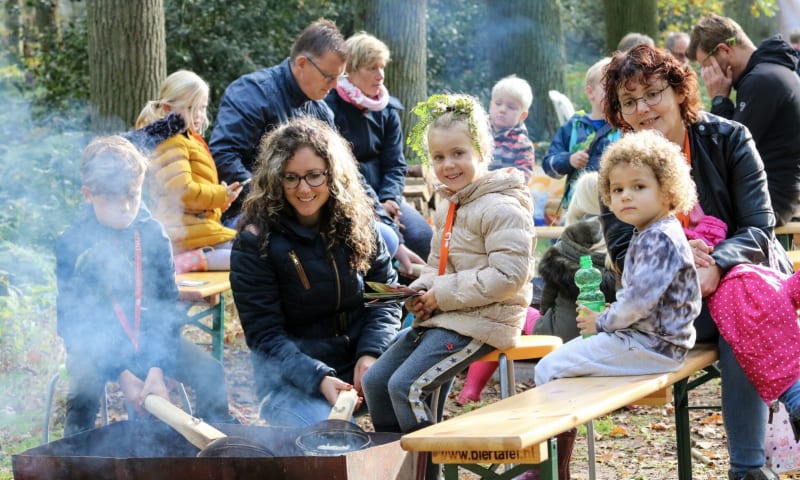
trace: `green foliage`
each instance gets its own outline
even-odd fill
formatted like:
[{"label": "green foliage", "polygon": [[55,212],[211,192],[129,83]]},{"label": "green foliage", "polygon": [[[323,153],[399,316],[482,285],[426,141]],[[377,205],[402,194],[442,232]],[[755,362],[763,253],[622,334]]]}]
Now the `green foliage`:
[{"label": "green foliage", "polygon": [[605,43],[605,15],[603,2],[595,0],[562,0],[562,14],[566,52],[568,63],[578,62],[592,64],[604,55]]},{"label": "green foliage", "polygon": [[5,142],[0,149],[0,178],[3,178],[4,186],[0,193],[0,239],[24,245],[37,245],[47,248],[51,247],[58,233],[64,229],[74,215],[80,201],[78,169],[79,155],[89,138],[84,125],[68,116],[54,114],[35,121],[31,114],[29,97],[8,90],[0,98],[4,107],[0,112],[0,134]]},{"label": "green foliage", "polygon": [[229,83],[244,74],[276,64],[288,57],[295,38],[304,27],[318,18],[323,17],[335,21],[340,30],[347,32],[352,30],[352,7],[349,2],[336,2],[329,0],[299,0],[293,1],[265,0],[242,0],[235,2],[224,0],[165,0],[165,20],[167,28],[167,61],[169,73],[182,68],[194,71],[208,82],[210,87],[209,115],[213,118],[223,92]]},{"label": "green foliage", "polygon": [[429,94],[438,93],[469,93],[479,97],[486,105],[492,82],[488,77],[489,66],[487,49],[489,26],[485,24],[485,6],[482,0],[428,0],[427,65]]},{"label": "green foliage", "polygon": [[35,76],[35,86],[40,89],[34,108],[44,111],[69,111],[77,101],[89,101],[89,81],[88,38],[86,17],[82,16],[62,27],[60,36],[54,27],[43,32],[40,43],[34,55],[25,59],[25,64]]}]

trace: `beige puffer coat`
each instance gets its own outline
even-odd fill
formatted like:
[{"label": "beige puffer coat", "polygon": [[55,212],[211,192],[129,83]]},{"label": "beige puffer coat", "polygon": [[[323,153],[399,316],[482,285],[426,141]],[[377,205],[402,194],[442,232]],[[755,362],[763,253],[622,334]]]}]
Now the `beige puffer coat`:
[{"label": "beige puffer coat", "polygon": [[410,285],[414,290],[433,290],[440,309],[427,321],[413,320],[414,327],[440,327],[474,338],[500,349],[512,347],[517,343],[532,295],[531,281],[534,271],[535,233],[532,218],[532,202],[521,172],[511,168],[507,168],[488,172],[454,195],[441,187],[439,193],[458,205],[453,228],[448,259],[444,275],[438,275],[442,234],[449,204],[446,200],[438,206],[434,217],[435,227],[431,253],[421,276]]}]

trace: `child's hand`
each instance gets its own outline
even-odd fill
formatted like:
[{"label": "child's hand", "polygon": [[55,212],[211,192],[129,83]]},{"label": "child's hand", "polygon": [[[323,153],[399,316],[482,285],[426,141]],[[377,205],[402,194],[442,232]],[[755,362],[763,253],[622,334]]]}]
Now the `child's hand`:
[{"label": "child's hand", "polygon": [[588,164],[589,158],[588,152],[585,150],[579,150],[571,155],[569,158],[569,162],[572,167],[576,169],[582,169]]},{"label": "child's hand", "polygon": [[[420,301],[420,296],[414,296],[406,300],[404,304],[405,309],[416,316],[419,316],[421,313],[422,305]],[[424,292],[424,289],[419,292]]]},{"label": "child's hand", "polygon": [[162,370],[157,367],[152,367],[149,371],[144,383],[142,391],[140,395],[142,404],[143,404],[144,400],[148,395],[153,394],[169,400],[169,395],[168,390],[164,379]]},{"label": "child's hand", "polygon": [[224,181],[220,183],[226,188],[227,196],[226,205],[224,206],[223,211],[226,211],[230,206],[238,197],[243,190],[243,188],[238,181],[228,185]]},{"label": "child's hand", "polygon": [[129,370],[125,370],[120,375],[118,379],[123,394],[127,403],[134,407],[137,413],[141,414],[145,413],[142,407],[142,403],[139,399],[141,393],[144,386],[144,382],[131,372]]},{"label": "child's hand", "polygon": [[599,313],[579,304],[576,309],[577,313],[576,322],[579,330],[582,335],[593,334],[597,333],[596,322]]},{"label": "child's hand", "polygon": [[414,302],[414,308],[413,312],[417,318],[424,321],[430,318],[439,307],[433,290],[430,290],[423,293],[422,295],[412,298]]}]

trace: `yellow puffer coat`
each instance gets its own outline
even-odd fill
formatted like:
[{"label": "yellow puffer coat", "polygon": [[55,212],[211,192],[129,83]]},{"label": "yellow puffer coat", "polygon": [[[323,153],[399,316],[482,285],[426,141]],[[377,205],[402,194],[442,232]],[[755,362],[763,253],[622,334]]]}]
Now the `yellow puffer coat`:
[{"label": "yellow puffer coat", "polygon": [[191,132],[175,134],[163,142],[153,151],[148,171],[149,203],[153,215],[163,224],[172,243],[175,253],[217,244],[231,240],[235,237],[235,230],[223,226],[220,221],[222,210],[227,204],[227,190],[219,181],[215,164],[206,144],[202,137]]}]

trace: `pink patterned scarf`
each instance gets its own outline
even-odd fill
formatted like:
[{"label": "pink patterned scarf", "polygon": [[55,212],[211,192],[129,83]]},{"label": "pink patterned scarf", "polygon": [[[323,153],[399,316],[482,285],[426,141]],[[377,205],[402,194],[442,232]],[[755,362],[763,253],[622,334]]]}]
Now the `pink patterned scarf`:
[{"label": "pink patterned scarf", "polygon": [[379,95],[375,98],[366,96],[360,89],[351,83],[347,77],[340,77],[337,83],[337,92],[344,100],[364,110],[373,111],[381,111],[386,107],[389,101],[389,93],[385,86],[381,85]]}]

